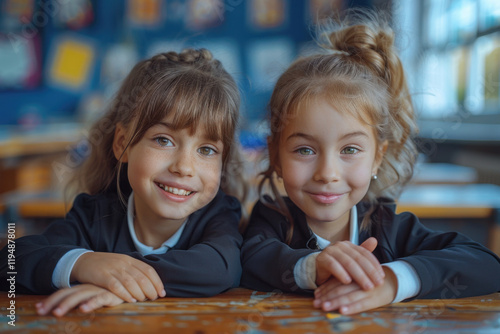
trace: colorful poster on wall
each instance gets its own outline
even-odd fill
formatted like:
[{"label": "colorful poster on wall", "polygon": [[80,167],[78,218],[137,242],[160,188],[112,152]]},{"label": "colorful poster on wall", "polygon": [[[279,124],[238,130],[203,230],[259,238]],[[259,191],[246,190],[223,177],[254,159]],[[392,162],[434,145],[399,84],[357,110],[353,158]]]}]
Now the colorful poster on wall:
[{"label": "colorful poster on wall", "polygon": [[54,86],[71,91],[80,91],[88,86],[94,70],[95,56],[96,49],[92,41],[84,37],[72,35],[63,35],[54,40],[51,50],[48,63],[48,71],[47,75],[48,83]]},{"label": "colorful poster on wall", "polygon": [[162,20],[162,8],[163,2],[160,0],[128,0],[127,7],[127,20],[132,26],[143,27],[156,27],[161,24]]},{"label": "colorful poster on wall", "polygon": [[264,92],[271,91],[280,74],[290,65],[294,57],[294,49],[292,41],[287,38],[276,38],[274,39],[270,39],[258,41],[251,43],[248,48],[249,52],[248,56],[249,62],[249,75],[251,84],[256,91]]},{"label": "colorful poster on wall", "polygon": [[186,26],[193,29],[202,29],[220,25],[224,20],[224,4],[222,0],[189,0],[188,5],[187,11]]},{"label": "colorful poster on wall", "polygon": [[238,81],[242,78],[242,70],[240,60],[240,53],[239,49],[237,45],[237,41],[230,39],[215,39],[202,42],[200,45],[196,45],[193,47],[200,48],[204,48],[208,49],[212,53],[214,58],[220,61],[226,70],[234,79]]},{"label": "colorful poster on wall", "polygon": [[283,0],[252,0],[248,2],[249,6],[247,10],[249,17],[249,21],[251,26],[255,29],[266,29],[275,28],[283,26],[286,21],[287,17],[287,13],[286,2]]},{"label": "colorful poster on wall", "polygon": [[183,41],[177,39],[175,40],[161,40],[153,41],[149,46],[147,49],[146,53],[146,57],[148,58],[160,53],[170,52],[171,51],[176,52],[180,52],[186,47]]},{"label": "colorful poster on wall", "polygon": [[6,0],[1,4],[0,19],[1,26],[0,28],[4,31],[12,31],[20,29],[32,20],[34,11],[35,4],[35,0]]},{"label": "colorful poster on wall", "polygon": [[40,41],[37,35],[29,39],[21,38],[16,44],[12,44],[12,40],[5,35],[0,35],[0,88],[16,88],[23,89],[36,87],[39,83],[41,75]]},{"label": "colorful poster on wall", "polygon": [[92,4],[90,0],[74,0],[70,1],[63,1],[53,5],[58,7],[54,11],[54,20],[57,25],[69,28],[75,30],[81,29],[87,26],[92,22],[94,18],[94,14]]},{"label": "colorful poster on wall", "polygon": [[327,18],[335,16],[338,12],[342,10],[344,1],[342,0],[308,0],[308,7],[305,13],[308,13],[308,17],[306,17],[306,22],[310,22],[317,23]]}]

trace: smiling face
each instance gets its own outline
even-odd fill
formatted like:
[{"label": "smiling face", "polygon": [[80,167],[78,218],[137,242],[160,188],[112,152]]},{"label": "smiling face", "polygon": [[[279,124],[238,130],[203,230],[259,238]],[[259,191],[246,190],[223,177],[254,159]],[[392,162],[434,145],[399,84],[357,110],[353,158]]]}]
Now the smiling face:
[{"label": "smiling face", "polygon": [[347,224],[351,208],[363,199],[368,190],[372,174],[376,174],[380,159],[377,155],[379,148],[372,128],[349,113],[341,113],[336,110],[322,98],[317,98],[308,103],[303,104],[289,120],[280,136],[277,172],[282,177],[285,189],[289,197],[305,214],[309,225],[313,228],[319,224],[324,228],[324,224]]},{"label": "smiling face", "polygon": [[[219,187],[223,162],[222,157],[224,148],[222,142],[209,139],[205,130],[201,125],[192,132],[190,128],[174,129],[171,118],[167,116],[159,123],[150,127],[136,144],[127,148],[121,162],[128,162],[128,179],[134,192],[135,210],[136,217],[140,221],[181,223],[186,220],[189,215],[208,204],[216,195]],[[129,139],[123,127],[118,127],[115,137],[115,154],[118,158]]]}]

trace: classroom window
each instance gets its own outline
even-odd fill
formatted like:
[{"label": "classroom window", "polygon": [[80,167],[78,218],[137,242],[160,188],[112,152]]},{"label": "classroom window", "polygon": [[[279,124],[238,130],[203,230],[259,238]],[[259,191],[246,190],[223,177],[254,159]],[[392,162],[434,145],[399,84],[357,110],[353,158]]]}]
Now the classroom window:
[{"label": "classroom window", "polygon": [[414,57],[414,73],[419,74],[415,81],[413,91],[417,93],[414,97],[415,102],[418,107],[421,118],[428,119],[445,118],[454,114],[466,112],[471,115],[500,114],[500,5],[497,0],[427,0],[420,3],[419,38],[421,52]]}]

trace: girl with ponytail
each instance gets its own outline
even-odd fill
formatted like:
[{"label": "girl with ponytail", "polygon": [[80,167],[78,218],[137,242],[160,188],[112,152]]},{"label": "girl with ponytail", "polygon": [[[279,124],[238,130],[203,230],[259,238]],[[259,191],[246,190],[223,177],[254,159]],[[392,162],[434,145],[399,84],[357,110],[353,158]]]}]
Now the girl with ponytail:
[{"label": "girl with ponytail", "polygon": [[[36,306],[40,314],[53,313],[59,317],[77,305],[85,313],[100,307],[167,296],[187,297],[215,295],[239,284],[241,272],[240,253],[242,237],[238,229],[241,213],[240,203],[235,197],[224,194],[223,189],[235,194],[236,177],[225,175],[225,170],[235,170],[233,163],[236,151],[233,144],[239,109],[239,93],[236,83],[209,51],[188,49],[180,53],[163,53],[138,63],[131,71],[118,92],[110,109],[90,130],[90,155],[75,175],[74,184],[80,192],[65,219],[53,222],[43,234],[24,237],[16,240],[16,256],[18,260],[16,288],[21,294],[54,294]],[[1,289],[6,290],[7,262],[0,264]],[[3,258],[7,258],[7,246],[0,253]],[[232,181],[225,184],[224,177]]]},{"label": "girl with ponytail", "polygon": [[[382,16],[372,12],[350,11],[343,19],[331,24],[320,32],[319,41],[323,52],[298,59],[283,73],[277,82],[269,104],[270,118],[270,134],[268,138],[269,167],[262,175],[259,192],[261,197],[253,209],[244,237],[242,252],[242,285],[248,288],[267,291],[277,290],[315,294],[314,306],[327,311],[337,310],[344,314],[356,313],[394,302],[418,298],[450,298],[485,294],[500,290],[500,258],[483,246],[458,233],[439,233],[424,227],[412,213],[395,214],[395,201],[412,176],[417,151],[413,139],[417,132],[416,120],[402,65],[395,49],[393,32]],[[446,294],[448,284],[464,287],[458,295]],[[272,194],[263,194],[266,183]],[[278,180],[285,189],[279,189]]]}]

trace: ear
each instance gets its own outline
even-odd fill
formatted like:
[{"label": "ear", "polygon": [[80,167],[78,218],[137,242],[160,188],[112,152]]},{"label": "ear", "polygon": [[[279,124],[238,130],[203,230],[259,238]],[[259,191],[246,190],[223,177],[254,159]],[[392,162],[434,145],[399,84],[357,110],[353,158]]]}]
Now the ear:
[{"label": "ear", "polygon": [[372,171],[372,175],[377,174],[378,170],[379,167],[382,162],[384,156],[387,150],[388,146],[388,141],[386,140],[380,144],[376,153],[375,159]]},{"label": "ear", "polygon": [[121,162],[128,162],[128,155],[126,150],[127,142],[127,134],[126,130],[122,124],[118,123],[115,129],[113,144],[113,151],[116,159],[119,160],[121,159]]}]

